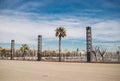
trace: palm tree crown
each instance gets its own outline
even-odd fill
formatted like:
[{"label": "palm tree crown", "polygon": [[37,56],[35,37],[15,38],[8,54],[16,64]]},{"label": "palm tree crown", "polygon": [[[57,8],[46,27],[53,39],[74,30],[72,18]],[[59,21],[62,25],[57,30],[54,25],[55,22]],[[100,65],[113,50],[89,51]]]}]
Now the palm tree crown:
[{"label": "palm tree crown", "polygon": [[19,49],[24,52],[25,51],[29,50],[29,48],[27,44],[23,44],[21,48]]},{"label": "palm tree crown", "polygon": [[21,48],[20,49],[21,53],[22,51],[22,56],[24,60],[25,58],[25,54],[26,56],[29,50],[30,50],[28,45],[27,44],[23,44]]},{"label": "palm tree crown", "polygon": [[55,37],[65,37],[66,35],[66,31],[64,27],[59,27],[54,31],[56,31],[55,35],[57,36]]}]

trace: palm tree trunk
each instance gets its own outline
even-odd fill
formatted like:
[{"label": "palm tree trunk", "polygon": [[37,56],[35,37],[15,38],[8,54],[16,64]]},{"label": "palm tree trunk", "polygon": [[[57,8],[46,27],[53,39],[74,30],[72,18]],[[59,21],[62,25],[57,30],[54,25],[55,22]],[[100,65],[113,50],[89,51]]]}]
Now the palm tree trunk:
[{"label": "palm tree trunk", "polygon": [[59,62],[61,62],[61,36],[59,36]]}]

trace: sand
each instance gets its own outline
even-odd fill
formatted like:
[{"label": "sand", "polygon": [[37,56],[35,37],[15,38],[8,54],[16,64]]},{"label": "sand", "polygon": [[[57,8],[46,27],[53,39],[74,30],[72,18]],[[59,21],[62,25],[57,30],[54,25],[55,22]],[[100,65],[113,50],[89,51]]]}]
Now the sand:
[{"label": "sand", "polygon": [[0,60],[0,81],[120,81],[120,64],[111,64],[93,63],[76,63],[54,62],[47,62],[29,61],[24,61],[6,60]]}]

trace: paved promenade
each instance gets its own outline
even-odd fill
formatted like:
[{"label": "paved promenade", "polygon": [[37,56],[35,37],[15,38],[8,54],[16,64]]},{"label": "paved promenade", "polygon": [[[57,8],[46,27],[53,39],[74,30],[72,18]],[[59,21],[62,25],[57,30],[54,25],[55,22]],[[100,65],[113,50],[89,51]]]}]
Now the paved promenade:
[{"label": "paved promenade", "polygon": [[63,63],[55,62],[44,62],[30,61],[26,61],[4,60],[0,60],[0,81],[120,81],[120,64],[111,64],[93,63],[69,63],[61,62]]}]

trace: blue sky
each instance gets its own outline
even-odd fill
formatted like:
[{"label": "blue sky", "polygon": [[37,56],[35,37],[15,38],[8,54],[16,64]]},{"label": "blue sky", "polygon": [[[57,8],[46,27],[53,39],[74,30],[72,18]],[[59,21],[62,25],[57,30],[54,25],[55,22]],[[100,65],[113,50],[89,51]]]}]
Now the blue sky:
[{"label": "blue sky", "polygon": [[37,38],[38,34],[43,35],[43,50],[50,49],[58,49],[58,38],[55,37],[55,29],[60,26],[66,27],[65,28],[67,32],[67,37],[66,37],[62,40],[62,44],[63,50],[67,49],[68,50],[75,50],[78,48],[81,50],[86,50],[86,42],[85,40],[86,34],[85,30],[86,26],[91,26],[92,30],[93,46],[98,45],[104,46],[105,47],[110,50],[115,48],[115,46],[120,46],[120,0],[13,0],[0,0],[0,46],[5,47],[10,47],[10,43],[9,45],[11,39],[14,39],[16,43],[16,48],[19,48],[21,44],[25,44],[24,43],[28,44],[32,48],[37,48]]}]

